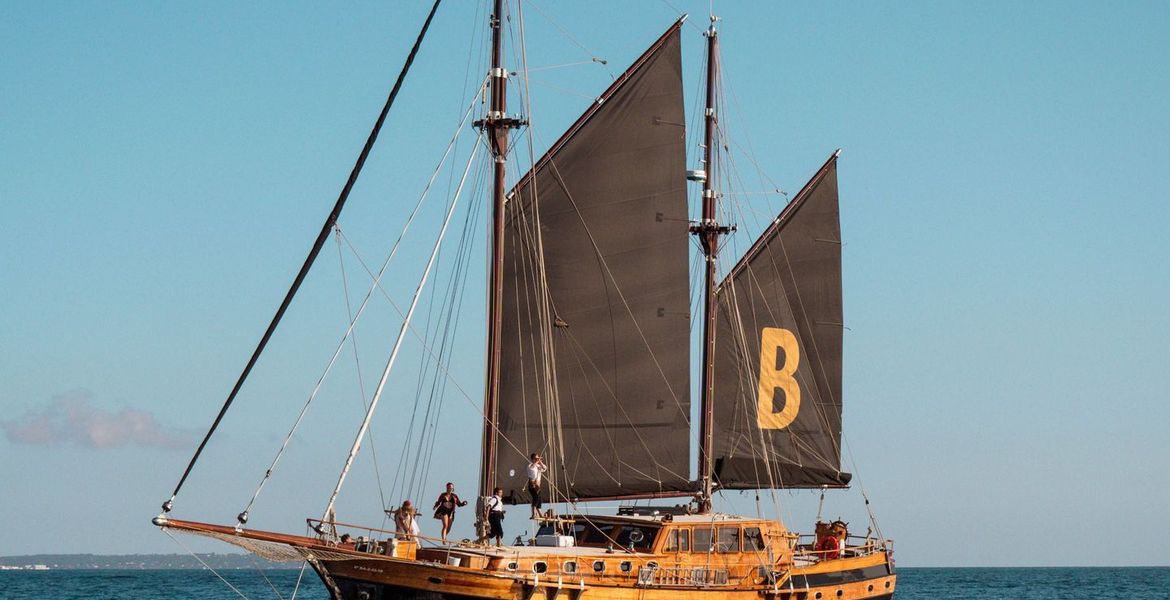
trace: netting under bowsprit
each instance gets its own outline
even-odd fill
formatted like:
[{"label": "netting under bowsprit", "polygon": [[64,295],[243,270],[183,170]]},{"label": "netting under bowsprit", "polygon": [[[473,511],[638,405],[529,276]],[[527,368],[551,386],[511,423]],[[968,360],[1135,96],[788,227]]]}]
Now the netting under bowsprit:
[{"label": "netting under bowsprit", "polygon": [[299,562],[307,559],[326,560],[330,561],[339,560],[349,560],[355,558],[351,555],[326,550],[301,548],[278,542],[259,540],[231,534],[208,531],[177,529],[176,532],[213,538],[239,547],[266,560],[274,562]]}]

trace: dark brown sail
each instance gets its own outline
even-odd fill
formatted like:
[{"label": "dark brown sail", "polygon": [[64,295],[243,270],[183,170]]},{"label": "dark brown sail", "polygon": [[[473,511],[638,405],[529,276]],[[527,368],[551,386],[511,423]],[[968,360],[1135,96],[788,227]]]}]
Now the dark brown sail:
[{"label": "dark brown sail", "polygon": [[723,488],[792,488],[846,485],[851,475],[840,471],[842,336],[841,252],[836,161],[835,153],[758,239],[720,285],[714,384],[714,445],[715,475]]},{"label": "dark brown sail", "polygon": [[689,490],[689,398],[688,231],[686,200],[684,118],[679,31],[677,22],[585,112],[512,191],[507,206],[504,307],[496,482],[514,502],[527,499],[525,470],[530,452],[541,452],[550,469],[542,495],[578,499]]}]

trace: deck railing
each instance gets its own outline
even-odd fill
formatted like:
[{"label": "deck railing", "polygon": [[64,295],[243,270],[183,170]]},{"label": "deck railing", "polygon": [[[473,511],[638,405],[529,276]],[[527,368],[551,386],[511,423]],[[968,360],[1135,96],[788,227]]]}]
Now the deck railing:
[{"label": "deck railing", "polygon": [[838,550],[815,550],[817,540],[815,535],[805,534],[796,539],[793,549],[795,558],[809,562],[817,562],[836,552],[840,558],[864,556],[882,552],[893,552],[893,541],[860,536],[847,536],[844,549]]}]

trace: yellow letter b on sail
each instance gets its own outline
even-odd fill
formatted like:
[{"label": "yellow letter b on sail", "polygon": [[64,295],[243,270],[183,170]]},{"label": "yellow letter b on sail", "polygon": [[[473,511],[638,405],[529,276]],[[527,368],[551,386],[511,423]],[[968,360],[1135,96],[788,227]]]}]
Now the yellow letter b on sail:
[{"label": "yellow letter b on sail", "polygon": [[[793,333],[789,330],[778,328],[764,328],[762,332],[760,352],[760,365],[758,391],[758,427],[762,429],[784,429],[794,421],[798,413],[800,405],[800,387],[794,377],[800,358],[799,345]],[[782,390],[784,402],[783,408],[778,412],[774,410],[776,390]],[[783,350],[783,365],[778,365],[780,350]]]}]

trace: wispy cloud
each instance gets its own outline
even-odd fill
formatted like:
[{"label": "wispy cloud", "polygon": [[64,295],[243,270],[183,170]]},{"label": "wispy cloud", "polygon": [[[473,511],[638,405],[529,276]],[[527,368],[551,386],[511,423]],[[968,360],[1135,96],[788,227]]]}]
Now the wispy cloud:
[{"label": "wispy cloud", "polygon": [[97,449],[105,449],[132,446],[172,449],[190,447],[193,435],[189,431],[163,426],[150,411],[125,407],[117,411],[108,411],[93,405],[92,394],[82,389],[56,395],[41,408],[30,410],[18,419],[0,421],[0,426],[11,443],[33,445],[74,445]]}]

